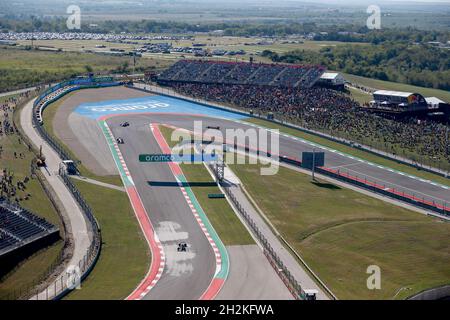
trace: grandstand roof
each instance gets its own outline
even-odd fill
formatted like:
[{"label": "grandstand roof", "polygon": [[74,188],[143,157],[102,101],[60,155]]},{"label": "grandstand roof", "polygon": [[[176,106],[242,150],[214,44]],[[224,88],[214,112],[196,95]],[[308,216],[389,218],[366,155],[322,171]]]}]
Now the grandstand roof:
[{"label": "grandstand roof", "polygon": [[393,91],[383,90],[379,90],[372,93],[375,95],[395,96],[400,97],[408,97],[414,93],[408,92]]},{"label": "grandstand roof", "polygon": [[440,99],[436,97],[429,97],[425,98],[425,99],[428,104],[444,104],[445,102]]},{"label": "grandstand roof", "polygon": [[339,73],[325,72],[321,77],[321,79],[331,80],[336,79],[339,75]]}]

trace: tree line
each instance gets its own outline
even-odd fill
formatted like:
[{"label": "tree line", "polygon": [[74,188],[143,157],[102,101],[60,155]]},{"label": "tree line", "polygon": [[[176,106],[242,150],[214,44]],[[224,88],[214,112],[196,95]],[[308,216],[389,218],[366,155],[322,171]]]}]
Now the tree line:
[{"label": "tree line", "polygon": [[[192,23],[177,21],[134,20],[130,21],[108,20],[104,21],[95,21],[95,28],[90,25],[92,21],[82,21],[82,29],[77,32],[110,33],[173,33],[178,34],[200,32],[210,32],[221,29],[226,36],[263,36],[282,37],[290,35],[307,35],[314,33],[314,40],[353,42],[366,42],[376,44],[387,42],[402,42],[406,43],[436,41],[446,42],[450,37],[450,31],[432,31],[420,30],[409,27],[392,29],[386,28],[379,30],[370,30],[366,27],[352,24],[338,25],[322,25],[311,22],[302,23],[289,21],[245,22],[201,23]],[[0,21],[0,31],[6,32],[10,31],[17,32],[76,32],[76,30],[67,30],[65,18],[59,17],[43,18],[39,17],[23,18],[12,15],[4,15]]]},{"label": "tree line", "polygon": [[379,45],[353,45],[322,48],[319,53],[307,50],[295,50],[281,55],[269,50],[262,51],[262,55],[276,62],[323,65],[328,69],[381,80],[405,83],[420,86],[446,90],[450,90],[450,51],[429,45],[419,45],[400,43],[387,42]]}]

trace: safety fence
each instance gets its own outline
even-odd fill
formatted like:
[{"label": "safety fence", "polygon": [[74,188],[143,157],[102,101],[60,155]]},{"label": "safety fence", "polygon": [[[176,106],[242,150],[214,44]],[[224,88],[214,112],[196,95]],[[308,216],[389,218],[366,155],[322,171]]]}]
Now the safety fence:
[{"label": "safety fence", "polygon": [[99,257],[102,244],[102,240],[100,227],[90,207],[76,186],[71,180],[63,168],[60,168],[59,174],[62,180],[77,202],[86,218],[89,223],[88,224],[92,230],[92,240],[90,245],[82,259],[80,259],[76,265],[70,265],[61,276],[53,282],[53,286],[49,286],[42,292],[35,295],[36,300],[43,299],[48,300],[49,298],[55,300],[60,299],[70,291],[78,287],[78,286],[88,275],[95,265]]},{"label": "safety fence", "polygon": [[[68,250],[70,242],[64,235],[64,242],[63,247],[53,259],[46,269],[42,271],[40,275],[30,283],[15,287],[14,290],[4,295],[0,295],[0,300],[10,300],[27,299],[35,295],[39,287],[54,275],[64,262],[69,259],[71,254]],[[63,231],[65,235],[67,232],[67,227],[60,209],[55,198],[55,194],[51,189],[40,171],[37,170],[36,160],[34,157],[30,163],[30,176],[38,179],[39,183],[54,207],[57,213],[61,218]],[[22,130],[23,130],[16,122],[16,118],[15,114],[32,99],[39,90],[37,89],[30,89],[28,94],[25,98],[21,99],[17,102],[13,112],[14,116],[12,118],[14,128],[20,138],[20,142],[27,146],[28,150],[37,156],[39,152]]]},{"label": "safety fence", "polygon": [[431,201],[424,198],[425,197],[420,198],[416,196],[386,185],[381,185],[377,182],[371,181],[364,177],[353,176],[348,173],[333,169],[322,167],[317,167],[316,172],[363,188],[407,203],[423,208],[423,209],[432,211],[445,216],[450,217],[450,207],[444,203],[440,204],[435,201]]},{"label": "safety fence", "polygon": [[[83,258],[79,260],[77,264],[69,266],[53,283],[44,290],[36,293],[33,298],[37,300],[46,299],[59,299],[69,292],[77,287],[80,282],[84,280],[93,268],[100,254],[102,242],[100,227],[90,207],[78,189],[68,176],[63,168],[60,168],[59,174],[62,180],[77,202],[85,217],[92,232],[92,241]],[[62,160],[71,160],[70,153],[46,131],[41,119],[37,118],[49,104],[59,99],[66,94],[75,90],[109,86],[115,86],[121,84],[112,81],[112,78],[81,78],[64,82],[56,85],[50,88],[35,100],[33,107],[33,124],[40,135],[58,154]],[[57,90],[60,90],[59,94],[53,95]],[[36,108],[39,108],[39,112],[36,112]],[[47,99],[48,94],[52,97]]]},{"label": "safety fence", "polygon": [[[334,169],[323,167],[316,167],[315,171],[320,174],[348,183],[391,198],[417,206],[426,210],[432,211],[444,216],[450,217],[450,207],[444,202],[433,201],[410,194],[398,188],[397,189],[393,186],[385,185],[387,184],[382,185],[363,176],[352,175],[339,169]],[[296,159],[282,156],[280,156],[278,161],[287,163],[308,170],[307,168],[302,167],[301,161]]]},{"label": "safety fence", "polygon": [[[239,202],[232,192],[230,191],[228,187],[224,187],[223,189],[226,194],[232,202],[235,207],[238,211],[241,216],[245,219],[246,223],[251,229],[253,233],[257,238],[259,242],[262,246],[264,250],[264,253],[275,270],[290,291],[296,299],[306,299],[305,293],[300,285],[291,273],[284,264],[261,231],[242,205]],[[217,178],[219,177],[217,171],[212,167],[213,171]]]}]

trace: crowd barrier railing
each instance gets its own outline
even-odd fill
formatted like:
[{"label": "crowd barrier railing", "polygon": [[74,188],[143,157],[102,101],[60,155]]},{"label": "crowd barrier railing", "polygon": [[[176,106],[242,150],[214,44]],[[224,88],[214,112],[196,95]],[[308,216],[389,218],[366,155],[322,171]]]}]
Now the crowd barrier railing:
[{"label": "crowd barrier railing", "polygon": [[[351,175],[349,172],[345,172],[338,169],[333,169],[325,167],[316,167],[315,172],[368,190],[404,202],[411,204],[446,217],[450,217],[450,207],[444,202],[432,201],[401,190],[398,188],[386,184],[382,185],[366,177],[362,176]],[[310,170],[303,167],[301,161],[299,160],[283,156],[280,156],[278,161],[287,163],[308,170]]]},{"label": "crowd barrier railing", "polygon": [[[100,227],[90,207],[78,189],[65,172],[63,168],[60,168],[59,174],[62,180],[79,205],[92,232],[92,240],[90,245],[82,259],[77,263],[76,268],[65,272],[53,282],[53,287],[48,287],[42,292],[35,295],[36,299],[51,299],[56,300],[61,298],[74,289],[77,282],[82,281],[86,278],[94,267],[99,257],[102,245],[102,240]],[[49,104],[59,99],[66,94],[73,91],[81,89],[120,85],[120,83],[114,82],[113,79],[109,78],[91,78],[75,79],[60,83],[50,88],[35,100],[33,107],[33,116],[32,120],[33,124],[41,136],[58,154],[62,160],[72,160],[68,151],[46,131],[43,125],[42,113]],[[61,89],[61,92],[47,99],[48,96]],[[39,110],[35,109],[39,106]]]},{"label": "crowd barrier railing", "polygon": [[[284,264],[261,231],[242,205],[239,202],[232,192],[226,187],[222,188],[236,208],[241,216],[243,217],[247,224],[251,229],[253,233],[257,238],[259,242],[263,247],[265,256],[267,257],[270,263],[287,287],[296,299],[305,299],[306,297],[305,293],[301,286],[294,277],[288,269]],[[217,179],[218,178],[218,174],[216,170],[212,167],[214,173]]]}]

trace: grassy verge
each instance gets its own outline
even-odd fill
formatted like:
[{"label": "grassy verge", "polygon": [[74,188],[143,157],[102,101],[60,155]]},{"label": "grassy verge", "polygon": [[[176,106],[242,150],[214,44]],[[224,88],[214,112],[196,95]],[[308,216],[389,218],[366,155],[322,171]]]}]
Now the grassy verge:
[{"label": "grassy verge", "polygon": [[[20,263],[15,270],[9,273],[0,283],[0,299],[7,298],[12,295],[33,286],[45,273],[50,266],[57,258],[63,246],[63,241],[61,240],[49,247],[39,251],[29,258]],[[14,174],[14,181],[22,181],[26,176],[30,177],[30,165],[34,155],[25,145],[20,139],[18,135],[14,134],[0,137],[0,144],[3,149],[0,159],[0,168],[8,170]],[[63,226],[59,216],[41,186],[37,178],[30,180],[26,185],[26,191],[17,190],[17,197],[21,206],[37,214],[58,227],[62,230]],[[21,152],[24,157],[14,157],[14,151],[18,156]],[[18,122],[18,111],[14,115],[17,124]],[[26,200],[27,194],[32,195]]]},{"label": "grassy verge", "polygon": [[[278,230],[340,299],[385,299],[404,298],[424,289],[450,283],[450,225],[437,219],[431,218],[359,193],[327,183],[311,183],[309,176],[281,167],[279,173],[273,176],[259,176],[259,167],[255,165],[233,165],[232,168],[239,177],[251,195]],[[369,265],[378,265],[381,269],[381,290],[368,290],[366,286],[367,275],[366,270]]]},{"label": "grassy verge", "polygon": [[[59,107],[64,104],[64,102],[72,95],[77,93],[75,91],[74,93],[70,93],[58,100],[48,106],[43,113],[44,127],[47,132],[52,137],[63,146],[64,144],[57,136],[54,131],[53,124],[53,120]],[[78,167],[81,175],[90,178],[118,186],[122,186],[122,181],[118,175],[104,176],[98,176],[90,172],[81,162]],[[70,149],[66,147],[66,151],[67,151],[73,160],[78,160],[76,156]]]},{"label": "grassy verge", "polygon": [[21,293],[27,293],[33,286],[38,284],[37,281],[39,281],[51,265],[57,258],[64,245],[63,241],[61,240],[51,246],[37,252],[18,265],[16,269],[9,274],[6,279],[5,279],[0,282],[0,300],[6,300],[15,299],[21,295]]},{"label": "grassy verge", "polygon": [[262,119],[250,118],[245,120],[246,121],[258,125],[274,129],[278,129],[282,132],[331,148],[372,162],[381,165],[426,179],[434,181],[450,187],[450,182],[447,178],[424,171],[390,160],[381,157],[364,151],[360,150],[323,138],[294,129],[293,129],[277,124]]},{"label": "grassy verge", "polygon": [[[246,245],[255,243],[247,230],[236,215],[226,199],[209,199],[207,194],[216,194],[221,193],[220,189],[216,186],[214,181],[206,169],[203,164],[183,164],[182,167],[183,172],[193,191],[196,197],[209,219],[220,238],[226,246],[233,245]],[[198,184],[204,184],[199,187]]]},{"label": "grassy verge", "polygon": [[66,298],[72,300],[113,299],[122,299],[130,294],[144,277],[149,266],[150,258],[148,247],[134,215],[126,193],[95,185],[74,179],[73,181],[92,208],[101,227],[103,244],[100,257],[93,271],[82,285],[82,289],[74,291]]},{"label": "grassy verge", "polygon": [[18,94],[10,94],[12,95],[2,96],[0,98],[0,103],[4,103],[7,100],[11,98],[14,98],[18,96]]},{"label": "grassy verge", "polygon": [[[182,164],[181,167],[185,176],[201,206],[207,215],[214,228],[225,245],[241,245],[254,244],[254,240],[236,215],[226,199],[212,199],[208,198],[208,194],[216,194],[221,193],[220,189],[216,186],[214,181],[203,164]],[[173,147],[176,143],[170,141],[171,134],[173,130],[162,126],[160,128],[163,135],[170,146]]]},{"label": "grassy verge", "polygon": [[369,103],[373,99],[371,94],[364,93],[363,91],[357,89],[351,88],[349,89],[351,97],[356,101],[361,104]]}]

